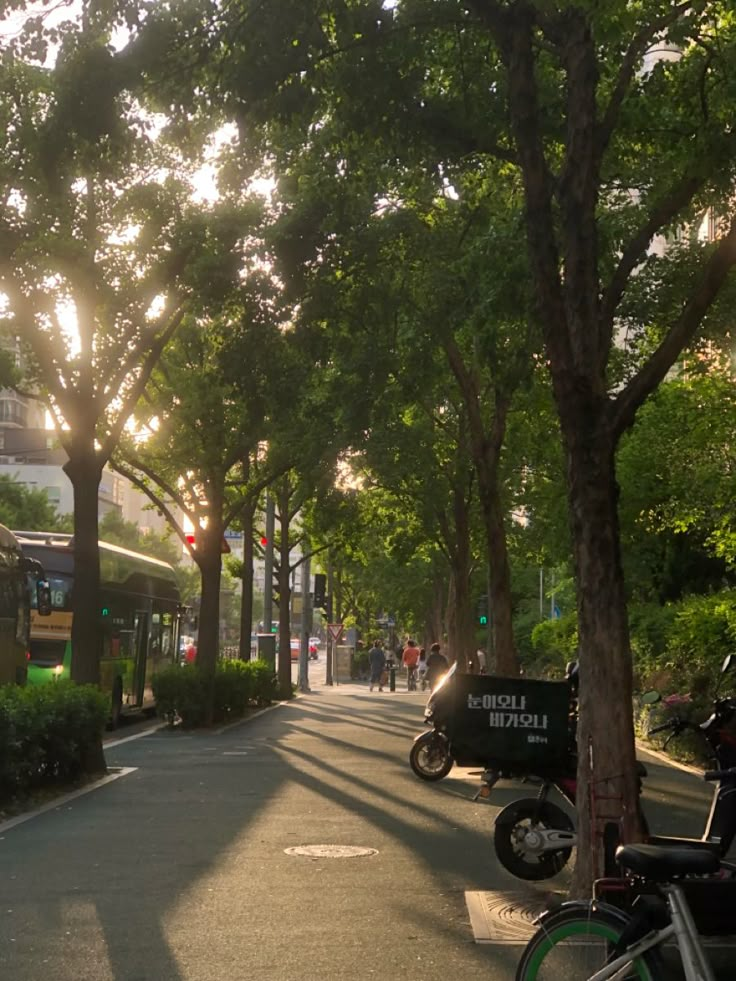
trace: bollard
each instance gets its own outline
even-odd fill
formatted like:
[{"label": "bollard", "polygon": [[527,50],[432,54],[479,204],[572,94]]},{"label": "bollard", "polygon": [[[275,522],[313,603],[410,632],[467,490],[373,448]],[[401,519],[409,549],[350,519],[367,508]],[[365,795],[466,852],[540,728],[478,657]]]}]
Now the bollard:
[{"label": "bollard", "polygon": [[396,667],[394,663],[391,663],[389,667],[389,690],[394,693],[396,689]]}]

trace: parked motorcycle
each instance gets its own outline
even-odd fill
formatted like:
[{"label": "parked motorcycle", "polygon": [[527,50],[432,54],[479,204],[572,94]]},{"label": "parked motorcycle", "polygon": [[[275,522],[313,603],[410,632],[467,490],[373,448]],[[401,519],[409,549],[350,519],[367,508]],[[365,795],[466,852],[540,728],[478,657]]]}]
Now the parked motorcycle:
[{"label": "parked motorcycle", "polygon": [[450,771],[454,764],[448,732],[452,713],[453,681],[457,669],[454,663],[433,690],[425,708],[425,723],[432,727],[431,731],[421,733],[415,738],[410,752],[409,761],[413,772],[420,778],[426,781],[437,781],[443,779]]},{"label": "parked motorcycle", "polygon": [[[572,754],[567,772],[549,775],[543,779],[537,797],[514,801],[502,810],[496,818],[494,833],[494,846],[500,863],[516,877],[533,881],[550,878],[560,872],[568,862],[577,841],[574,823],[569,815],[547,798],[553,786],[574,807],[576,796],[576,769]],[[736,765],[736,735],[727,728],[736,720],[736,698],[714,698],[714,711],[703,724],[694,723],[678,714],[649,732],[650,736],[667,731],[671,733],[664,745],[672,738],[686,731],[696,731],[707,740],[712,757],[722,777],[714,790],[714,799],[702,838],[696,839],[662,836],[647,837],[651,843],[716,848],[721,857],[726,855],[736,835],[736,776],[728,771]],[[489,797],[494,785],[507,774],[488,768],[481,776],[481,787],[476,797]],[[736,659],[730,654],[724,661],[716,694],[724,677],[736,663]],[[662,700],[657,692],[648,692],[641,698],[644,704],[652,705]],[[647,769],[638,761],[639,790]],[[640,811],[641,826],[647,834],[646,816]],[[616,842],[612,841],[606,851],[614,855]],[[607,875],[612,871],[607,853]]]},{"label": "parked motorcycle", "polygon": [[[568,813],[547,798],[554,787],[575,808],[577,787],[576,762],[571,758],[567,771],[544,776],[540,781],[540,787],[536,798],[523,798],[508,804],[497,816],[494,827],[494,847],[500,863],[515,877],[529,881],[541,881],[552,877],[559,873],[569,861],[577,841],[574,821]],[[496,783],[510,775],[487,769],[481,776],[481,788],[476,796],[488,797]],[[642,779],[647,775],[646,766],[637,760],[640,793]],[[646,817],[640,812],[640,820],[646,829]],[[615,842],[608,849],[615,852]],[[525,777],[535,779],[531,773]]]},{"label": "parked motorcycle", "polygon": [[447,775],[456,761],[461,765],[482,767],[509,776],[517,762],[558,769],[568,754],[570,743],[574,741],[574,728],[570,730],[570,704],[571,688],[569,683],[458,674],[454,664],[434,689],[425,709],[425,722],[432,727],[430,732],[419,734],[412,745],[409,761],[414,773],[425,781],[437,781]]},{"label": "parked motorcycle", "polygon": [[[719,773],[718,782],[714,787],[713,800],[702,837],[698,839],[675,838],[667,836],[654,836],[649,839],[653,844],[696,845],[706,845],[716,848],[722,859],[727,854],[736,835],[736,774],[732,772],[736,765],[736,699],[732,697],[717,697],[723,679],[736,665],[736,656],[728,655],[723,662],[710,716],[700,724],[693,722],[676,712],[673,717],[649,730],[649,736],[670,732],[662,747],[666,748],[671,740],[687,731],[693,731],[705,739],[714,765],[713,770],[705,779],[714,779],[713,773]],[[686,704],[688,699],[679,698],[675,700],[661,699],[663,703],[673,707]]]}]

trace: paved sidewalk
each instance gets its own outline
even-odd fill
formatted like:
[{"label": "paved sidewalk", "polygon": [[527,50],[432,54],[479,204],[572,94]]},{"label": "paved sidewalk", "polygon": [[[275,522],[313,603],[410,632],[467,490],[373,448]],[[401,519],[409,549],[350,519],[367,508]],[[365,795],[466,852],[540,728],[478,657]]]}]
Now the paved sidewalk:
[{"label": "paved sidewalk", "polygon": [[[412,738],[422,730],[422,693],[368,693],[364,686],[322,688],[220,734],[155,733],[108,750],[109,765],[138,768],[105,787],[8,831],[0,840],[0,969],[12,981],[41,981],[49,973],[58,981],[286,981],[388,979],[439,981],[454,973],[464,981],[513,979],[519,946],[475,943],[465,898],[466,891],[508,890],[516,894],[525,887],[499,868],[490,839],[496,806],[470,801],[477,779],[458,769],[439,784],[424,784],[412,775],[407,760]],[[669,831],[695,832],[707,805],[695,778],[682,773],[685,782],[667,807]],[[302,845],[355,846],[375,850],[375,855],[350,858],[293,856],[285,850]],[[493,796],[499,806],[521,794],[510,786]],[[672,818],[672,801],[679,806],[680,820]]]}]

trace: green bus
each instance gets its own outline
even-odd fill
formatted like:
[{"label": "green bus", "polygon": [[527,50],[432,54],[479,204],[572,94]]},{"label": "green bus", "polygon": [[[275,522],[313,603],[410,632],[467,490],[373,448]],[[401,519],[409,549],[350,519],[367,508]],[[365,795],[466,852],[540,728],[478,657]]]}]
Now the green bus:
[{"label": "green bus", "polygon": [[30,652],[30,610],[32,601],[39,616],[46,616],[50,613],[48,591],[42,568],[36,561],[24,556],[18,539],[4,526],[0,525],[0,684],[26,684]]},{"label": "green bus", "polygon": [[[122,715],[154,707],[152,680],[156,672],[176,661],[180,624],[180,594],[174,569],[166,562],[100,541],[101,603],[100,616],[103,638],[100,660],[100,688],[111,695],[111,724],[117,725]],[[70,677],[73,654],[71,643],[74,561],[73,536],[55,533],[17,531],[24,553],[42,563],[50,588],[51,615],[42,619],[35,608],[31,610],[29,684],[46,683],[57,678]]]}]

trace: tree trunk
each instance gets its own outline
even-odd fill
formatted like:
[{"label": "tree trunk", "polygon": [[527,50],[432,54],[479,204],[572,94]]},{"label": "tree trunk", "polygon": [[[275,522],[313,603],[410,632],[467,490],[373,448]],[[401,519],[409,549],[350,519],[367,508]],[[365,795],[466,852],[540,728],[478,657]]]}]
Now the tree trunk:
[{"label": "tree trunk", "polygon": [[213,521],[210,515],[210,523],[202,532],[197,544],[197,561],[201,574],[201,600],[197,652],[197,664],[205,673],[214,676],[219,652],[219,618],[220,602],[222,522]]},{"label": "tree trunk", "polygon": [[102,644],[100,582],[100,566],[98,540],[98,495],[102,469],[94,449],[94,434],[82,435],[75,437],[64,469],[72,484],[74,497],[74,569],[71,678],[77,683],[98,685],[100,681],[100,669],[99,664]]},{"label": "tree trunk", "polygon": [[[471,451],[478,482],[478,491],[486,536],[486,543],[489,573],[489,614],[491,618],[494,654],[494,673],[506,676],[516,676],[520,672],[513,630],[513,608],[504,511],[501,498],[499,466],[505,436],[510,397],[497,388],[495,392],[495,406],[490,430],[484,425],[478,379],[475,372],[468,367],[454,338],[446,337],[444,346],[448,361],[460,388],[467,417]],[[475,661],[475,649],[471,653]]]},{"label": "tree trunk", "polygon": [[481,490],[481,503],[484,519],[489,567],[489,615],[491,619],[493,646],[493,673],[502,676],[519,676],[519,666],[514,637],[512,614],[513,610],[510,573],[504,515],[497,486],[493,485]]},{"label": "tree trunk", "polygon": [[291,594],[290,581],[289,498],[288,485],[279,494],[278,500],[280,532],[278,581],[279,597],[279,638],[278,681],[281,698],[290,698],[292,693],[290,634],[290,598]]},{"label": "tree trunk", "polygon": [[245,506],[241,513],[244,541],[242,585],[240,617],[240,632],[239,655],[240,659],[246,661],[250,660],[251,654],[251,640],[253,611],[254,565],[253,567],[254,551],[253,541],[254,525],[255,501]]},{"label": "tree trunk", "polygon": [[577,584],[577,599],[580,645],[580,681],[578,739],[578,847],[573,891],[575,895],[590,894],[592,881],[602,873],[600,857],[603,827],[608,820],[622,820],[623,840],[638,840],[640,833],[637,808],[638,784],[635,769],[635,749],[632,708],[632,669],[623,574],[620,552],[617,507],[618,490],[615,477],[615,442],[600,426],[581,426],[579,414],[577,426],[566,434],[570,510]]},{"label": "tree trunk", "polygon": [[442,580],[439,574],[435,572],[432,589],[433,593],[433,606],[429,632],[425,645],[428,653],[431,644],[435,642],[442,643],[444,630],[444,619],[443,612],[444,606],[443,585]]},{"label": "tree trunk", "polygon": [[445,652],[448,656],[448,660],[452,661],[455,647],[457,630],[455,617],[456,605],[455,597],[456,593],[456,585],[454,571],[451,569],[447,586],[445,605],[445,618],[447,637],[447,646]]},{"label": "tree trunk", "polygon": [[452,614],[453,634],[450,645],[450,652],[459,672],[467,672],[469,660],[474,656],[474,638],[473,615],[470,591],[471,567],[471,554],[470,531],[468,508],[464,486],[456,486],[453,498],[453,515],[454,539],[450,552],[454,588],[452,602]]}]

